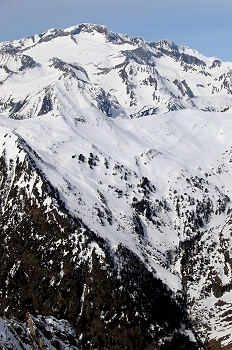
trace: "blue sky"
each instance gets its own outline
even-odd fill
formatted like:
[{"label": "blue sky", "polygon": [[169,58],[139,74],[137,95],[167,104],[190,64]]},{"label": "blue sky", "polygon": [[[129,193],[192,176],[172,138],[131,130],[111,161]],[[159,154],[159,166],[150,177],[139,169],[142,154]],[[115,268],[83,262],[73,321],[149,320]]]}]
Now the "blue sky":
[{"label": "blue sky", "polygon": [[180,45],[185,45],[195,49],[207,56],[216,56],[221,59],[232,61],[232,0],[134,0],[42,0],[38,1],[34,0],[0,0],[0,41],[18,39],[28,35],[39,34],[50,28],[66,28],[83,22],[92,23],[103,24],[114,31],[128,34],[133,37],[142,37],[148,41],[157,41],[163,39],[171,40]]}]

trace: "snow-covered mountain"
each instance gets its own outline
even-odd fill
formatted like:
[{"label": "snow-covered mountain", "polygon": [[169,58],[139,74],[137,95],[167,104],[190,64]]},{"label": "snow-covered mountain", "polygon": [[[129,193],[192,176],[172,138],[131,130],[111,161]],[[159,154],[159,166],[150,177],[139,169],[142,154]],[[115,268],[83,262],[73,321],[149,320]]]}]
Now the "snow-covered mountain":
[{"label": "snow-covered mountain", "polygon": [[232,176],[232,111],[232,63],[205,57],[192,49],[178,46],[166,40],[155,43],[146,43],[143,39],[115,33],[101,25],[82,24],[65,30],[52,29],[40,35],[0,44],[0,162],[1,272],[0,285],[1,301],[0,312],[2,316],[0,344],[5,348],[120,349],[230,349],[232,342],[231,308],[232,304],[232,258],[231,243]]},{"label": "snow-covered mountain", "polygon": [[[207,58],[195,51],[186,47],[179,47],[173,43],[165,40],[155,43],[148,43],[139,38],[133,39],[127,36],[114,33],[102,26],[96,26],[83,24],[64,30],[50,30],[41,35],[23,39],[19,41],[2,43],[0,47],[1,51],[0,62],[1,71],[0,78],[5,91],[1,95],[1,112],[15,118],[28,118],[32,115],[41,115],[55,108],[62,107],[73,108],[73,103],[80,112],[91,104],[109,116],[115,117],[120,115],[132,118],[189,108],[207,111],[223,111],[231,108],[231,70],[232,66],[230,62],[225,63],[215,58]],[[75,99],[76,103],[66,96],[65,100],[60,98],[66,94],[69,90],[69,95],[82,96],[84,91],[84,97]]]}]

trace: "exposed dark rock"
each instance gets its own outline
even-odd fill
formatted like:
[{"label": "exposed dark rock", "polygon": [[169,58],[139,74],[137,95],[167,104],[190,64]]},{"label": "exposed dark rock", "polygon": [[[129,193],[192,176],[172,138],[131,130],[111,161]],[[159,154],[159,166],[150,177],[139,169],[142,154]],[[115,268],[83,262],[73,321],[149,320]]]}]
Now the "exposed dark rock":
[{"label": "exposed dark rock", "polygon": [[189,54],[182,53],[180,57],[180,60],[185,63],[190,65],[205,66],[206,66],[206,63],[195,56],[187,55]]},{"label": "exposed dark rock", "polygon": [[22,71],[26,69],[32,69],[36,67],[37,66],[39,66],[39,64],[34,61],[32,57],[25,55],[23,55],[21,59],[22,65],[19,69],[21,71]]},{"label": "exposed dark rock", "polygon": [[123,51],[122,52],[126,57],[128,61],[133,60],[137,63],[140,64],[147,64],[153,66],[155,66],[155,62],[153,58],[156,57],[155,54],[154,54],[142,47],[140,47],[133,50],[129,50]]},{"label": "exposed dark rock", "polygon": [[51,94],[48,90],[47,94],[46,92],[43,98],[42,105],[40,111],[39,110],[38,115],[41,115],[46,114],[52,110],[53,108],[53,104],[51,96]]},{"label": "exposed dark rock", "polygon": [[149,45],[154,48],[158,49],[158,52],[160,52],[159,56],[165,55],[173,57],[175,59],[179,59],[180,55],[179,49],[177,45],[170,41],[166,40],[162,40],[155,43],[150,43]]},{"label": "exposed dark rock", "polygon": [[181,92],[183,96],[187,95],[189,98],[193,98],[194,96],[193,92],[192,91],[188,85],[187,84],[185,80],[181,81],[181,82],[176,79],[173,82],[178,88]]},{"label": "exposed dark rock", "polygon": [[144,107],[143,109],[136,113],[131,114],[130,117],[133,118],[139,118],[150,115],[154,115],[158,113],[159,109],[154,107]]},{"label": "exposed dark rock", "polygon": [[8,107],[10,111],[9,118],[16,119],[21,119],[20,115],[20,111],[23,109],[27,102],[27,100],[21,101],[14,101],[12,100],[8,102]]},{"label": "exposed dark rock", "polygon": [[97,32],[105,35],[106,40],[115,44],[132,43],[132,39],[129,36],[125,35],[121,35],[117,33],[115,33],[104,26],[102,25],[84,24],[80,24],[71,31],[71,35],[73,36],[81,33],[82,32],[92,33],[95,31]]},{"label": "exposed dark rock", "polygon": [[69,34],[70,33],[63,31],[65,30],[59,29],[53,29],[49,31],[49,34],[46,32],[40,35],[41,39],[40,38],[39,43],[46,42],[47,42],[58,37],[68,36]]},{"label": "exposed dark rock", "polygon": [[211,67],[210,68],[220,67],[222,63],[220,60],[214,60]]}]

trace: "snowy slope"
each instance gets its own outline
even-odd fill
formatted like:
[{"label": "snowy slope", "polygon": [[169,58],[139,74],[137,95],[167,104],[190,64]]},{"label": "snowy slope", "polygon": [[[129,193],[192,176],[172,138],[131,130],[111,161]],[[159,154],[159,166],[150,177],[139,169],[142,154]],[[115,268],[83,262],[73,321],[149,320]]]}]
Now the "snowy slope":
[{"label": "snowy slope", "polygon": [[[46,178],[58,191],[70,214],[80,219],[88,228],[108,242],[113,253],[122,245],[137,255],[152,273],[163,281],[176,294],[186,292],[191,320],[201,340],[210,346],[217,341],[223,346],[232,345],[230,320],[231,268],[231,201],[232,133],[230,108],[232,104],[231,89],[231,62],[222,62],[215,58],[207,58],[187,47],[179,47],[168,41],[150,43],[115,33],[102,26],[84,24],[64,30],[51,30],[36,36],[0,45],[0,109],[1,145],[2,153],[7,150],[9,159],[17,156],[18,150],[11,145],[19,140]],[[18,186],[24,187],[25,183],[21,181]]]}]

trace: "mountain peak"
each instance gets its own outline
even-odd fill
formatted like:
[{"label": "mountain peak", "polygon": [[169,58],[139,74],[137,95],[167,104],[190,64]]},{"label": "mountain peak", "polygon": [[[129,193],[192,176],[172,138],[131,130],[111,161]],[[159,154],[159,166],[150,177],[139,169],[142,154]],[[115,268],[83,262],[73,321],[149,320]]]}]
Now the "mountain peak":
[{"label": "mountain peak", "polygon": [[178,50],[178,46],[172,41],[165,39],[161,40],[160,40],[154,43],[154,46],[158,48],[161,48],[165,50]]}]

